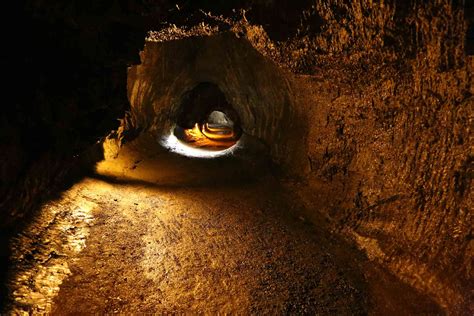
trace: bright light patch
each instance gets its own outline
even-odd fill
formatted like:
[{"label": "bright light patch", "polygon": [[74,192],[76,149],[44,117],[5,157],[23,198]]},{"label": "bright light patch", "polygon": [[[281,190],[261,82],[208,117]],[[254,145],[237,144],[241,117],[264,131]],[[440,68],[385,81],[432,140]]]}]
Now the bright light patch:
[{"label": "bright light patch", "polygon": [[232,146],[228,148],[221,150],[208,150],[200,148],[193,147],[184,143],[177,138],[174,134],[172,129],[169,135],[164,137],[160,142],[161,145],[171,151],[184,156],[191,157],[208,159],[220,157],[225,156],[232,154],[235,150],[239,148],[240,141],[238,141]]}]

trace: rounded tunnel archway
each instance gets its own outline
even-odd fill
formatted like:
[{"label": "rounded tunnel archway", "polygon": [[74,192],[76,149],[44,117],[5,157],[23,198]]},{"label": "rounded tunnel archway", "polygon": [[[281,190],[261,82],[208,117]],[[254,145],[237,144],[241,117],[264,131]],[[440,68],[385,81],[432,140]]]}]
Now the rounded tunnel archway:
[{"label": "rounded tunnel archway", "polygon": [[179,132],[173,132],[177,125],[186,130],[193,127],[197,123],[205,121],[213,111],[221,111],[234,123],[235,131],[240,137],[240,150],[232,153],[268,159],[276,166],[290,173],[300,173],[308,171],[308,162],[305,155],[307,127],[306,122],[301,115],[302,108],[294,94],[293,79],[285,72],[263,56],[245,39],[236,38],[231,32],[208,37],[194,37],[179,41],[165,42],[147,42],[141,56],[141,64],[130,68],[128,74],[128,90],[134,124],[140,130],[146,130],[154,134],[160,141],[164,138],[175,137],[174,141],[179,140]]},{"label": "rounded tunnel archway", "polygon": [[181,104],[178,110],[176,121],[176,126],[173,131],[178,140],[189,146],[208,150],[217,151],[225,150],[234,146],[238,141],[242,133],[240,125],[240,118],[217,85],[209,82],[203,82],[198,84],[191,90],[187,92],[183,95]]},{"label": "rounded tunnel archway", "polygon": [[208,82],[202,82],[198,84],[191,90],[183,95],[177,118],[177,125],[183,128],[193,128],[195,123],[203,124],[208,121],[209,116],[215,111],[223,113],[232,121],[235,128],[240,128],[240,119],[237,112],[227,100],[224,94],[215,83]]}]

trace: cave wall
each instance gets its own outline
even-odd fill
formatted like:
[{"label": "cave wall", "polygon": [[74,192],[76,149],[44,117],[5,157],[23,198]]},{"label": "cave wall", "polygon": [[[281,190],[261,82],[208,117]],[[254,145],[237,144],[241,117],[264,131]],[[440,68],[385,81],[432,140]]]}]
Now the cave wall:
[{"label": "cave wall", "polygon": [[118,120],[129,106],[126,93],[127,65],[139,62],[138,52],[143,46],[145,32],[142,23],[137,18],[140,14],[133,5],[111,1],[97,3],[93,1],[52,1],[46,5],[41,1],[18,1],[11,12],[20,28],[7,27],[4,41],[11,47],[2,52],[6,80],[5,99],[9,102],[2,107],[0,118],[0,150],[2,154],[0,161],[0,229],[4,230],[18,222],[42,200],[48,197],[73,173],[81,173],[79,165],[85,166],[92,165],[96,159],[89,148],[112,129],[118,126]]},{"label": "cave wall", "polygon": [[[264,140],[270,148],[275,161],[298,170],[306,181],[294,187],[313,213],[322,213],[333,223],[334,231],[343,234],[367,251],[369,257],[385,266],[401,279],[428,293],[454,314],[473,313],[473,229],[472,159],[473,79],[472,35],[465,37],[469,23],[472,32],[472,4],[467,1],[354,1],[330,0],[317,2],[287,1],[236,1],[236,7],[256,6],[234,30],[240,39],[226,35],[177,42],[151,43],[155,52],[147,51],[158,66],[148,73],[132,67],[132,73],[157,79],[159,83],[140,84],[136,89],[148,89],[146,112],[133,111],[122,120],[122,130],[141,121],[146,128],[169,122],[181,94],[201,80],[216,81],[246,119],[246,131]],[[187,14],[201,7],[202,2],[180,3],[181,11],[163,1],[155,1],[150,11],[152,16],[145,16],[139,1],[49,1],[32,0],[18,2],[17,22],[22,28],[4,27],[9,49],[3,51],[3,61],[8,80],[6,87],[9,103],[0,114],[0,178],[0,227],[5,228],[18,221],[67,176],[89,147],[117,125],[117,120],[129,107],[126,95],[126,66],[139,62],[137,53],[143,46],[145,24],[161,25],[163,19],[191,25],[203,16]],[[128,93],[133,103],[138,104],[137,90]],[[224,12],[231,11],[235,3],[224,5]],[[220,5],[207,3],[208,10]]]},{"label": "cave wall", "polygon": [[217,84],[239,116],[242,126],[243,132],[262,141],[274,162],[289,172],[299,172],[307,165],[305,139],[306,126],[298,107],[293,104],[294,96],[290,73],[280,69],[271,61],[266,59],[244,39],[240,39],[232,31],[211,36],[188,38],[174,41],[160,42],[147,42],[144,50],[141,55],[142,63],[129,69],[128,85],[134,128],[151,131],[158,136],[167,135],[176,122],[183,96],[201,82],[209,82]]},{"label": "cave wall", "polygon": [[310,209],[322,212],[334,222],[334,230],[346,235],[367,252],[369,257],[385,265],[405,281],[437,298],[441,305],[452,310],[464,311],[473,300],[472,296],[474,244],[472,236],[473,222],[473,197],[471,185],[473,167],[472,136],[472,117],[474,102],[472,96],[466,97],[461,87],[456,100],[449,97],[456,82],[472,81],[472,66],[439,75],[444,79],[433,80],[428,89],[415,90],[411,84],[417,77],[428,78],[428,73],[415,74],[404,85],[390,77],[359,90],[326,83],[309,83],[313,96],[308,155],[312,170],[303,198],[309,200]]},{"label": "cave wall", "polygon": [[[472,179],[473,169],[474,57],[466,54],[464,12],[454,4],[446,2],[419,4],[404,13],[389,7],[385,11],[368,2],[359,1],[345,7],[350,22],[342,23],[327,13],[327,34],[319,34],[314,40],[320,43],[319,49],[324,48],[324,42],[333,44],[331,54],[322,54],[308,48],[314,59],[307,52],[301,52],[301,61],[283,65],[301,71],[301,65],[313,65],[310,76],[300,76],[299,98],[307,111],[309,120],[308,151],[311,167],[306,185],[294,187],[313,212],[322,212],[333,224],[334,231],[345,235],[366,252],[369,258],[382,264],[401,279],[433,297],[452,314],[470,314],[474,313],[473,278],[474,241],[473,236],[474,221]],[[364,42],[346,42],[357,34]],[[387,43],[386,34],[393,36],[394,47]],[[371,17],[366,23],[357,13]],[[344,36],[344,32],[354,32],[351,37]]]}]

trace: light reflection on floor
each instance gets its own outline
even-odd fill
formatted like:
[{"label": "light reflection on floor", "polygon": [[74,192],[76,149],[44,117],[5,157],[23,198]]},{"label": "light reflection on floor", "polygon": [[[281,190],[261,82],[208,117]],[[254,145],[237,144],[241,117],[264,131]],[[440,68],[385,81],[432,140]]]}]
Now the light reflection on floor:
[{"label": "light reflection on floor", "polygon": [[[237,164],[232,158],[213,160],[189,159],[170,154],[154,143],[154,135],[145,135],[126,144],[119,153],[106,151],[106,157],[113,157],[98,164],[95,175],[86,178],[62,194],[61,198],[45,205],[39,215],[14,242],[13,257],[16,273],[10,285],[14,300],[11,314],[105,314],[120,313],[125,315],[144,314],[264,314],[385,315],[384,306],[404,306],[411,299],[418,304],[420,298],[384,274],[380,274],[351,248],[339,243],[325,228],[323,220],[316,228],[299,215],[303,205],[270,176],[261,175],[251,181],[243,175],[246,171],[256,176],[246,165]],[[373,297],[380,299],[382,309],[371,313],[367,310],[368,300]],[[365,280],[369,277],[377,282],[369,288]],[[423,314],[439,314],[428,308]],[[394,287],[397,300],[393,301],[391,292]],[[408,308],[403,314],[415,314]]]},{"label": "light reflection on floor", "polygon": [[75,256],[86,247],[86,239],[89,234],[89,227],[93,222],[92,210],[96,207],[95,203],[81,197],[79,188],[77,186],[66,192],[62,198],[44,205],[40,211],[38,217],[19,235],[12,242],[12,260],[17,262],[15,279],[10,282],[14,304],[12,314],[51,313],[54,296],[56,296],[64,279],[71,274],[68,263],[64,258]]},{"label": "light reflection on floor", "polygon": [[[194,144],[186,143],[180,140],[173,133],[174,127],[168,135],[167,135],[161,139],[160,144],[172,152],[185,156],[189,157],[209,159],[230,155],[236,151],[240,146],[240,140],[233,142],[229,148],[214,150],[207,148],[199,148],[205,146],[197,146]],[[206,137],[201,137],[197,140],[198,144],[206,140]],[[218,142],[207,140],[207,142],[218,143]]]}]

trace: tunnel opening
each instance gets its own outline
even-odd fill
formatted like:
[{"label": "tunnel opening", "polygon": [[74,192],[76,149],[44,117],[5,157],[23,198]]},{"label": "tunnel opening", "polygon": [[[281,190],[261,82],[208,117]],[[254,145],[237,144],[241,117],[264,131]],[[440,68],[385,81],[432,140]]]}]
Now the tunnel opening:
[{"label": "tunnel opening", "polygon": [[193,89],[183,94],[175,119],[175,123],[169,136],[165,138],[164,145],[179,154],[187,156],[205,158],[213,158],[226,155],[233,152],[238,146],[239,141],[242,135],[242,130],[239,116],[217,85],[209,82],[203,82],[198,84]]}]

